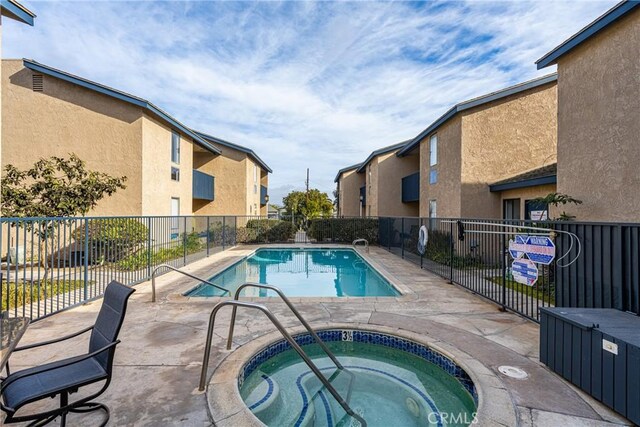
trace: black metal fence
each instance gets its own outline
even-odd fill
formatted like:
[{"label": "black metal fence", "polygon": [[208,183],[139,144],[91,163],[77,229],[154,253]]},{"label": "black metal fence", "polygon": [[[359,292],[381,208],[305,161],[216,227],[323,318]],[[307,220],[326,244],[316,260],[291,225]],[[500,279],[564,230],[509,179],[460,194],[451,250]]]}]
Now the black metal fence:
[{"label": "black metal fence", "polygon": [[178,268],[238,244],[294,242],[300,221],[296,218],[277,220],[260,217],[230,216],[192,216],[156,217],[90,217],[68,218],[0,218],[0,245],[2,255],[0,293],[0,312],[5,311],[11,316],[25,316],[36,320],[73,306],[101,296],[107,284],[114,279],[129,285],[149,280],[155,266],[166,263]]},{"label": "black metal fence", "polygon": [[[538,308],[546,306],[613,308],[639,314],[640,265],[640,225],[602,223],[509,221],[478,219],[442,218],[379,218],[379,244],[391,252],[499,304],[504,308],[518,313],[535,321],[539,319]],[[548,265],[536,264],[537,277],[534,283],[524,284],[516,281],[512,267],[514,259],[508,251],[509,243],[516,235],[523,236],[551,235],[556,247],[556,258]],[[428,243],[423,256],[418,251],[419,228],[424,225],[428,230]],[[567,233],[573,233],[578,242]],[[551,230],[546,232],[536,228]]]},{"label": "black metal fence", "polygon": [[[155,266],[165,263],[180,267],[237,244],[300,243],[349,243],[362,238],[499,304],[505,308],[537,321],[539,308],[546,306],[613,308],[640,314],[640,224],[585,223],[581,222],[544,222],[404,217],[304,219],[291,217],[276,220],[263,217],[221,216],[156,217],[0,218],[0,246],[2,255],[0,293],[1,311],[8,311],[10,316],[27,316],[35,320],[100,296],[109,282],[114,279],[130,285],[148,280]],[[556,259],[548,265],[536,264],[537,276],[534,283],[523,284],[514,274],[512,257],[507,249],[515,235],[526,236],[539,234],[552,236],[556,247]],[[423,255],[418,251],[419,231],[423,225],[428,229],[428,242]],[[525,227],[536,227],[551,231],[541,231]],[[579,244],[567,232],[579,238]]]}]

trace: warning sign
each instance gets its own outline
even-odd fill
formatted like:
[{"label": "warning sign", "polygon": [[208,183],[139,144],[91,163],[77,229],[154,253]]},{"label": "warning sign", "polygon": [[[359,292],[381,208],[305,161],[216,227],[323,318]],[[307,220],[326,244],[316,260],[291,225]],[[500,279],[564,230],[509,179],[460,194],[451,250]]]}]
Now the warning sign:
[{"label": "warning sign", "polygon": [[512,269],[512,275],[515,282],[529,286],[533,286],[536,282],[538,278],[538,269],[535,263],[530,260],[526,258],[521,258],[513,261],[511,269]]},{"label": "warning sign", "polygon": [[509,241],[509,252],[514,259],[519,259],[526,255],[532,262],[548,265],[552,262],[555,257],[556,249],[555,245],[551,238],[547,236],[528,236],[516,235],[514,239]]}]

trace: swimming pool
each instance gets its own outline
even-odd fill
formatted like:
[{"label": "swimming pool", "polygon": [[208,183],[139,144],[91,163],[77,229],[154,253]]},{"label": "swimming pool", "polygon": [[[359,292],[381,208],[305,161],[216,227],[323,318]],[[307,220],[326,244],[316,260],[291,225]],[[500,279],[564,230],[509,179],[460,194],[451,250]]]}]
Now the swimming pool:
[{"label": "swimming pool", "polygon": [[[422,426],[465,426],[472,423],[478,406],[478,397],[475,385],[467,373],[450,358],[426,346],[401,337],[372,331],[339,329],[319,331],[319,335],[347,370],[340,372],[309,334],[301,334],[295,338],[324,374],[343,398],[348,399],[350,407],[367,422],[368,427],[397,426],[415,427]],[[238,386],[242,398],[247,406],[259,420],[270,427],[281,426],[347,427],[360,424],[349,417],[286,341],[279,341],[264,348],[245,363],[238,378]]]},{"label": "swimming pool", "polygon": [[[353,249],[317,248],[270,248],[259,250],[214,276],[208,280],[227,289],[233,294],[237,287],[247,282],[254,282],[276,286],[282,290],[285,295],[293,297],[349,297],[396,296],[400,293]],[[221,296],[224,292],[203,283],[185,293],[186,296],[195,297]],[[258,297],[271,296],[273,292],[262,289],[251,288],[243,290],[243,295]]]}]

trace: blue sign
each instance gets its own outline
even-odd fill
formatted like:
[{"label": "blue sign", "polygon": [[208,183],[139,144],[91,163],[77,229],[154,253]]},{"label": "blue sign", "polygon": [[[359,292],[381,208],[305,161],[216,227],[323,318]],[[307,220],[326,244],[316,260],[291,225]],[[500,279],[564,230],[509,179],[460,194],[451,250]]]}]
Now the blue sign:
[{"label": "blue sign", "polygon": [[533,286],[537,280],[538,276],[538,269],[536,265],[530,260],[526,258],[521,258],[513,261],[511,268],[511,271],[514,281],[529,286]]},{"label": "blue sign", "polygon": [[516,235],[514,240],[509,240],[509,251],[512,257],[512,258],[516,259],[520,258],[524,255],[526,248],[526,242],[527,236]]},{"label": "blue sign", "polygon": [[537,263],[548,265],[552,262],[555,257],[556,251],[555,245],[551,238],[547,236],[528,236],[526,243],[526,249],[525,253],[530,260]]}]

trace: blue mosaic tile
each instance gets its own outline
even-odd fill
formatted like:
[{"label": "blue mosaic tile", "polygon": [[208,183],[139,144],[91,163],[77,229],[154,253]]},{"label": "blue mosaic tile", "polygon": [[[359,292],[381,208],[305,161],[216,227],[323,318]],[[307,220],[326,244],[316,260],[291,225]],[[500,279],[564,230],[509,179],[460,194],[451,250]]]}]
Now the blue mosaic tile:
[{"label": "blue mosaic tile", "polygon": [[[375,332],[352,330],[353,342],[375,344],[397,349],[413,354],[439,367],[458,380],[461,385],[471,394],[477,406],[477,392],[472,380],[465,371],[449,358],[421,344],[402,338]],[[239,388],[243,381],[261,364],[267,360],[285,351],[291,349],[291,345],[284,339],[268,346],[255,355],[242,367],[238,380]],[[324,342],[342,341],[343,330],[323,330],[316,333]],[[314,343],[315,339],[307,333],[294,336],[294,340],[301,346]]]}]

